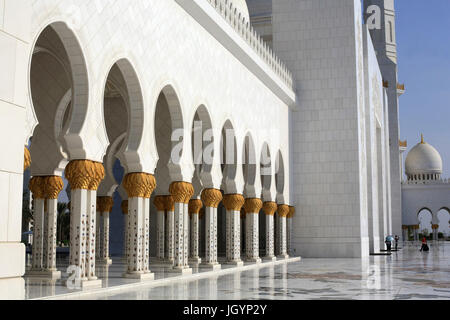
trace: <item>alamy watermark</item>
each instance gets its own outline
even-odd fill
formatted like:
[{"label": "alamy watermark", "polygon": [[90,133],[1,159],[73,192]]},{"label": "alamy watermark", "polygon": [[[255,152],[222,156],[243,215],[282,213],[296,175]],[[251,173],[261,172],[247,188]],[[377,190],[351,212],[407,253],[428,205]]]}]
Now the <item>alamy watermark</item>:
[{"label": "alamy watermark", "polygon": [[381,8],[377,5],[371,5],[367,7],[366,14],[366,26],[367,24],[369,30],[380,30],[381,28]]},{"label": "alamy watermark", "polygon": [[74,265],[69,265],[66,271],[69,276],[66,282],[66,287],[71,290],[80,289],[81,289],[81,284],[82,280],[81,279],[82,271],[81,267]]},{"label": "alamy watermark", "polygon": [[[224,129],[219,137],[215,137],[212,129],[208,128],[204,129],[202,121],[194,121],[192,132],[192,153],[194,165],[198,165],[213,166],[215,156],[220,156],[220,164],[225,165],[234,166],[239,164],[246,165],[260,165],[260,175],[265,176],[272,175],[272,165],[275,169],[275,173],[279,172],[281,160],[277,158],[273,162],[271,156],[276,154],[272,154],[267,143],[262,144],[259,154],[256,154],[255,148],[256,146],[248,141],[239,147],[242,147],[241,159],[238,159],[238,148],[236,134],[234,129]],[[185,129],[181,128],[172,131],[171,140],[172,145],[170,159],[172,164],[180,164],[184,146]],[[277,139],[280,135],[278,129],[270,129],[270,137]],[[219,150],[216,150],[214,140],[220,137]],[[268,130],[260,130],[266,133]]]}]

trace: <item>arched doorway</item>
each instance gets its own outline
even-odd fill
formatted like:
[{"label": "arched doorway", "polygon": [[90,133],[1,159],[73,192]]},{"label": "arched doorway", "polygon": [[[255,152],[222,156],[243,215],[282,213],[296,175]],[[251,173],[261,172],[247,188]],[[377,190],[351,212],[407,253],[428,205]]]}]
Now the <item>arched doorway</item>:
[{"label": "arched doorway", "polygon": [[[73,156],[80,155],[79,133],[86,120],[89,95],[87,69],[83,53],[76,37],[64,22],[55,22],[45,27],[37,37],[33,48],[29,72],[30,103],[39,123],[31,134],[30,143],[31,164],[30,175],[25,175],[24,187],[29,186],[33,197],[31,209],[31,216],[27,217],[33,221],[33,236],[32,261],[30,273],[39,273],[53,279],[59,277],[60,273],[56,269],[56,257],[57,245],[72,243],[74,224],[83,223],[73,218],[67,219],[68,212],[67,208],[71,192],[64,174],[67,165]],[[83,268],[90,267],[81,263],[77,265]],[[57,216],[60,223],[66,225],[57,225]],[[63,229],[70,232],[61,232]]]},{"label": "arched doorway", "polygon": [[[196,111],[192,123],[192,137],[191,142],[193,161],[195,170],[193,178],[194,194],[192,199],[201,199],[202,190],[213,187],[212,169],[214,158],[214,134],[210,115],[205,105],[200,105]],[[206,226],[203,211],[200,213],[192,214],[190,218],[190,262],[197,263],[201,260],[200,256],[205,256],[206,252],[206,239],[205,230]]]},{"label": "arched doorway", "polygon": [[421,236],[425,236],[428,237],[431,233],[432,235],[432,213],[430,209],[424,208],[418,212],[419,232],[419,238],[423,237]]}]

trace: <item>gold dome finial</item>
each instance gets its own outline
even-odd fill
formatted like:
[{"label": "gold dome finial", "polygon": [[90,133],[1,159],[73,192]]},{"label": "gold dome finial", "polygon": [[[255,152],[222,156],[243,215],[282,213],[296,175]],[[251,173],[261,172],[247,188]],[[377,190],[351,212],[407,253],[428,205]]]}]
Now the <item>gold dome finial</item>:
[{"label": "gold dome finial", "polygon": [[421,144],[425,144],[424,139],[424,137],[422,133],[421,135]]}]

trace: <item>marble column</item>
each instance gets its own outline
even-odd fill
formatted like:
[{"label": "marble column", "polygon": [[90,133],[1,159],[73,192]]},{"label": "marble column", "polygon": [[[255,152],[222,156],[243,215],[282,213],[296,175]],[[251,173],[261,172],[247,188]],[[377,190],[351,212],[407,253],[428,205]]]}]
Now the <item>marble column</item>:
[{"label": "marble column", "polygon": [[406,225],[402,225],[402,237],[403,241],[408,241],[408,226]]},{"label": "marble column", "polygon": [[102,252],[101,257],[101,261],[105,263],[106,264],[112,264],[112,260],[109,253],[109,241],[110,221],[110,211],[105,211],[104,213],[103,211],[102,232],[102,246],[101,248]]},{"label": "marble column", "polygon": [[289,213],[289,206],[284,204],[280,205],[278,205],[277,214],[278,212],[279,218],[278,230],[279,236],[278,251],[279,253],[278,258],[281,259],[286,259],[289,257],[287,253],[287,249],[286,232],[287,234],[286,218]]},{"label": "marble column", "polygon": [[71,190],[71,219],[69,264],[77,269],[75,281],[82,287],[99,287],[103,283],[95,276],[95,246],[96,216],[96,193],[99,185],[105,174],[103,164],[87,160],[73,160],[67,165],[65,171],[65,176],[69,182]]},{"label": "marble column", "polygon": [[244,207],[242,207],[240,211],[240,235],[241,243],[240,247],[241,251],[241,258],[243,255],[245,259],[246,240],[246,236],[245,232],[246,228],[246,221],[245,216],[246,216]]},{"label": "marble column", "polygon": [[200,210],[198,215],[199,221],[199,256],[202,256],[203,254],[202,249],[206,247],[204,245],[202,248],[202,244],[205,243],[205,238],[204,229],[201,228],[202,224],[202,220],[204,219],[205,213],[205,207],[203,206]]},{"label": "marble column", "polygon": [[128,195],[128,243],[127,270],[123,277],[145,280],[150,280],[154,279],[154,275],[149,268],[149,227],[150,221],[149,217],[150,211],[150,198],[152,193],[156,186],[156,182],[153,175],[146,173],[129,173],[124,178],[122,184]]},{"label": "marble column", "polygon": [[185,182],[173,182],[170,186],[169,191],[173,197],[174,205],[174,229],[175,251],[173,271],[182,274],[191,274],[193,270],[189,267],[188,260],[188,217],[188,203],[194,192],[192,184]]},{"label": "marble column", "polygon": [[274,249],[274,214],[277,209],[277,204],[274,202],[264,202],[263,206],[263,210],[265,214],[266,230],[266,254],[263,260],[272,261],[276,261]]},{"label": "marble column", "polygon": [[164,197],[165,221],[166,221],[165,232],[166,237],[165,242],[166,251],[165,259],[168,264],[173,265],[175,260],[175,236],[174,213],[175,208],[173,197],[170,195]]},{"label": "marble column", "polygon": [[37,273],[43,270],[43,266],[44,235],[44,221],[45,199],[45,190],[44,177],[40,177],[36,176],[31,179],[29,183],[29,188],[32,193],[33,197],[34,204],[33,217],[33,233],[32,256],[32,262],[31,273]]},{"label": "marble column", "polygon": [[100,250],[98,257],[98,262],[101,264],[111,264],[112,261],[109,255],[109,217],[113,207],[113,198],[108,196],[103,197],[97,197],[97,212],[100,212],[100,220],[98,220],[98,226],[101,226],[99,234],[97,231],[97,238],[101,239],[99,248]]},{"label": "marble column", "polygon": [[186,264],[189,265],[189,261],[190,243],[190,231],[189,227],[190,222],[189,215],[189,209],[188,204],[190,200],[190,196],[187,202],[188,203],[184,203],[183,211],[183,215],[184,241],[183,246],[184,244],[184,249],[183,253],[184,255],[183,260],[186,261]]},{"label": "marble column", "polygon": [[418,231],[420,227],[419,225],[413,225],[413,231],[414,237],[414,241],[418,241],[420,240],[418,236]]},{"label": "marble column", "polygon": [[87,203],[86,210],[87,208],[86,221],[86,251],[85,255],[86,259],[86,276],[89,280],[96,281],[98,278],[95,273],[96,260],[95,256],[96,234],[96,212],[97,190],[98,186],[93,189],[87,190]]},{"label": "marble column", "polygon": [[156,217],[156,257],[159,261],[163,261],[165,257],[165,205],[164,196],[156,196],[153,202],[157,210]]},{"label": "marble column", "polygon": [[221,265],[218,262],[218,251],[217,228],[217,208],[222,199],[222,194],[220,190],[211,188],[203,190],[201,195],[201,199],[205,207],[205,258],[200,267],[209,268],[213,270],[217,270],[221,269]]},{"label": "marble column", "polygon": [[191,235],[190,240],[190,253],[189,262],[192,263],[197,264],[201,263],[201,259],[199,256],[199,230],[200,232],[199,223],[199,213],[203,205],[202,201],[199,199],[193,199],[189,201],[189,208],[188,206],[189,212],[191,225],[190,234]]},{"label": "marble column", "polygon": [[438,239],[438,231],[439,225],[437,224],[432,224],[433,238],[434,241],[437,241]]},{"label": "marble column", "polygon": [[34,237],[38,241],[33,241],[32,252],[33,255],[32,268],[27,274],[34,277],[44,277],[53,280],[61,278],[61,272],[56,270],[56,252],[57,210],[58,196],[64,185],[61,177],[57,176],[45,176],[43,177],[33,177],[30,181],[30,188],[35,199],[34,220]]},{"label": "marble column", "polygon": [[257,198],[247,198],[245,201],[244,206],[246,214],[246,261],[260,263],[261,261],[259,254],[259,213],[263,205],[261,200]]},{"label": "marble column", "polygon": [[292,231],[292,224],[293,218],[295,214],[295,207],[293,206],[289,206],[289,213],[288,213],[286,221],[287,225],[286,237],[287,247],[287,253],[288,255],[292,254],[291,251]]},{"label": "marble column", "polygon": [[275,233],[274,237],[275,241],[274,240],[275,250],[275,256],[278,256],[280,253],[279,248],[280,250],[280,236],[279,227],[280,221],[279,214],[275,214],[274,217],[274,233]]},{"label": "marble column", "polygon": [[226,209],[226,256],[227,264],[230,264],[238,266],[242,266],[243,262],[241,259],[241,211],[245,201],[244,198],[241,194],[229,194],[224,196],[223,200],[223,204]]},{"label": "marble column", "polygon": [[57,245],[56,241],[58,206],[58,197],[64,186],[63,179],[59,176],[47,176],[44,181],[45,185],[46,201],[46,214],[44,227],[46,231],[46,237],[44,241],[46,242],[46,261],[43,261],[44,272],[53,280],[61,278],[61,272],[56,269],[56,253]]},{"label": "marble column", "polygon": [[101,236],[102,232],[101,221],[101,216],[102,214],[100,210],[99,212],[99,206],[97,201],[97,206],[96,219],[97,223],[96,224],[96,260],[99,261],[101,256],[102,237]]},{"label": "marble column", "polygon": [[126,262],[127,260],[129,248],[129,241],[128,222],[128,200],[122,200],[121,207],[124,219],[124,224],[123,243],[123,258]]}]

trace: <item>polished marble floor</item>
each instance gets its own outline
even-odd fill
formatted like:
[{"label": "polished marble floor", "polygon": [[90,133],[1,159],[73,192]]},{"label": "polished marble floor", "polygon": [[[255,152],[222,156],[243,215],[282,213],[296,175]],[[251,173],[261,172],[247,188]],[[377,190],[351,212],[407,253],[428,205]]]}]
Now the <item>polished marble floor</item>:
[{"label": "polished marble floor", "polygon": [[273,264],[263,264],[257,267],[249,265],[238,271],[227,270],[225,265],[220,276],[194,268],[194,275],[182,279],[176,275],[168,273],[166,268],[153,265],[151,269],[155,272],[156,280],[171,277],[174,281],[165,282],[155,285],[150,281],[138,283],[134,280],[125,279],[121,277],[125,264],[118,257],[110,267],[98,268],[98,274],[103,280],[103,289],[84,292],[78,291],[74,292],[67,289],[60,280],[53,284],[26,278],[26,299],[48,297],[55,299],[105,299],[118,300],[131,299],[135,300],[150,299],[154,300],[169,299],[233,299],[390,299],[406,300],[413,299],[450,299],[450,242],[437,244],[431,243],[429,252],[418,252],[419,244],[410,244],[389,256],[372,256],[367,259],[305,259],[296,262]]}]

